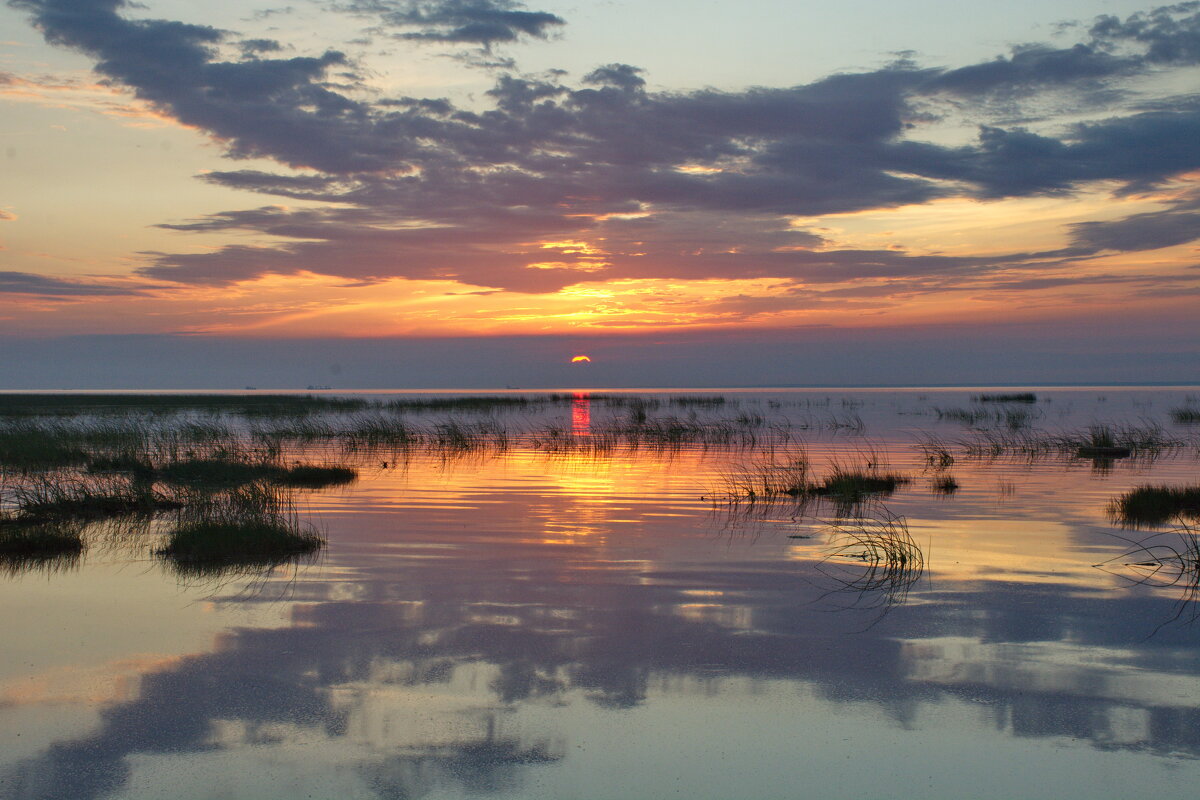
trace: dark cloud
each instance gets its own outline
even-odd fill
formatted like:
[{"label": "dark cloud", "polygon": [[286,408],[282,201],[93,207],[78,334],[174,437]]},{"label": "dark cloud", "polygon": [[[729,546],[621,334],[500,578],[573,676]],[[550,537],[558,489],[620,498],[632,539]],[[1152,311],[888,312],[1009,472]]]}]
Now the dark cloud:
[{"label": "dark cloud", "polygon": [[[307,270],[362,282],[397,277],[453,280],[474,286],[548,292],[579,281],[613,277],[762,278],[820,282],[869,278],[976,277],[1005,269],[1030,269],[1113,248],[1150,249],[1179,241],[1196,219],[1189,210],[1129,222],[1122,233],[1112,222],[1074,228],[1074,247],[1053,253],[1013,253],[985,259],[827,248],[819,237],[792,229],[787,219],[902,206],[947,197],[993,198],[1072,193],[1098,181],[1118,182],[1130,193],[1200,168],[1200,96],[1186,95],[1171,106],[1113,109],[1059,130],[983,124],[975,140],[955,145],[918,139],[938,102],[980,113],[992,96],[1074,92],[1087,97],[1129,75],[1194,63],[1192,42],[1198,28],[1194,2],[1121,19],[1101,18],[1087,31],[1088,40],[1070,48],[1024,45],[1001,59],[951,70],[917,68],[909,58],[872,72],[833,75],[798,87],[653,92],[634,65],[606,63],[573,84],[561,73],[498,76],[483,108],[462,108],[443,98],[356,99],[354,82],[334,87],[329,72],[352,67],[339,52],[285,59],[263,58],[277,43],[254,44],[246,61],[219,61],[224,32],[170,21],[125,19],[122,0],[8,0],[29,12],[48,40],[92,55],[98,72],[187,124],[199,127],[225,143],[232,157],[262,156],[310,172],[278,175],[261,170],[219,171],[202,177],[213,184],[329,205],[321,209],[257,208],[167,225],[179,231],[244,231],[275,243],[183,255],[155,253],[142,273],[160,280],[218,283]],[[419,30],[404,36],[486,44],[545,34],[562,20],[503,0],[365,1],[342,7]],[[541,245],[586,236],[599,253]]]},{"label": "dark cloud", "polygon": [[276,52],[283,50],[282,45],[276,40],[261,38],[243,40],[237,43],[244,56],[256,56],[261,53]]},{"label": "dark cloud", "polygon": [[938,75],[927,84],[927,90],[949,92],[964,95],[1025,92],[1047,87],[1072,86],[1077,92],[1081,88],[1092,88],[1111,79],[1138,73],[1156,66],[1186,66],[1200,63],[1200,3],[1186,2],[1132,15],[1124,20],[1110,15],[1097,17],[1088,30],[1089,41],[1064,48],[1054,48],[1039,44],[1027,44],[1014,47],[1010,56],[950,70]]},{"label": "dark cloud", "polygon": [[1145,60],[1151,64],[1192,65],[1200,63],[1200,2],[1185,2],[1157,8],[1148,12],[1134,14],[1122,21],[1117,17],[1109,15],[1099,16],[1088,32],[1096,43],[1109,46],[1132,43],[1145,48]]},{"label": "dark cloud", "polygon": [[1048,86],[1075,84],[1081,81],[1092,82],[1138,71],[1142,66],[1142,59],[1114,55],[1089,45],[1079,44],[1069,48],[1055,49],[1037,45],[1027,45],[1014,49],[1011,56],[947,71],[935,77],[925,86],[928,91],[942,91],[965,95],[981,94],[998,91],[1008,93],[1029,91]]},{"label": "dark cloud", "polygon": [[143,294],[140,290],[131,288],[65,280],[32,273],[9,271],[0,271],[0,294],[22,294],[49,297],[82,297],[136,295]]},{"label": "dark cloud", "polygon": [[565,20],[551,13],[525,10],[524,4],[508,0],[366,0],[350,4],[355,11],[378,14],[384,25],[418,29],[395,34],[400,39],[435,42],[475,44],[489,47],[497,43],[513,42],[525,36],[541,39],[547,38],[553,29],[565,25]]},{"label": "dark cloud", "polygon": [[316,57],[218,62],[216,48],[225,35],[213,27],[163,20],[129,20],[117,13],[128,5],[122,0],[8,0],[10,6],[28,11],[49,42],[70,47],[94,57],[96,72],[131,88],[136,95],[184,123],[207,130],[225,142],[232,157],[268,156],[288,164],[337,172],[392,168],[405,157],[404,143],[379,134],[368,108],[322,85],[328,68],[346,64],[345,55],[331,50]]},{"label": "dark cloud", "polygon": [[1200,197],[1196,197],[1165,210],[1132,215],[1118,220],[1085,222],[1071,226],[1072,239],[1077,246],[1098,251],[1106,250],[1123,252],[1149,250],[1183,244],[1200,239]]}]

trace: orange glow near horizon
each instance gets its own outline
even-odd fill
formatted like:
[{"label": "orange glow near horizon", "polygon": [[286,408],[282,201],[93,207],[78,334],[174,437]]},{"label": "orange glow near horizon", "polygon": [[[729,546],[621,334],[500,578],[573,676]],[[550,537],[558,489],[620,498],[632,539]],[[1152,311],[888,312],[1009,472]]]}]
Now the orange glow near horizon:
[{"label": "orange glow near horizon", "polygon": [[587,362],[591,362],[590,357],[586,355],[575,355],[571,360],[572,363]]}]

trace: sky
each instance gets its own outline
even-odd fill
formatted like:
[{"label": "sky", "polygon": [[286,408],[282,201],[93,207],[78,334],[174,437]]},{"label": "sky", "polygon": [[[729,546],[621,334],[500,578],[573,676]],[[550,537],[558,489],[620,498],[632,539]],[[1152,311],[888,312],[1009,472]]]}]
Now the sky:
[{"label": "sky", "polygon": [[512,0],[292,0],[288,3],[164,0],[6,0],[0,7],[0,388],[391,388],[1200,382],[1200,3],[851,0],[844,2],[516,2]]}]

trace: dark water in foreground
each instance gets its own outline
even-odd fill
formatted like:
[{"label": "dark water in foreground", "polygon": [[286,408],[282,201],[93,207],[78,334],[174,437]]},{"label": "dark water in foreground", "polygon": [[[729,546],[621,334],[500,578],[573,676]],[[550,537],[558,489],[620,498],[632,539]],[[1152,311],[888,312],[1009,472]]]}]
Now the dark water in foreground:
[{"label": "dark water in foreground", "polygon": [[[533,798],[1194,797],[1200,781],[1200,628],[1191,599],[1197,570],[1139,568],[1130,541],[1186,542],[1172,525],[1133,532],[1113,525],[1109,500],[1141,484],[1200,484],[1197,430],[1170,420],[1195,390],[1039,390],[1031,430],[1057,433],[1101,422],[1154,426],[1186,444],[1149,456],[1103,462],[1067,454],[968,456],[960,445],[973,431],[933,410],[978,408],[964,391],[726,392],[726,405],[659,410],[716,419],[747,413],[766,420],[753,444],[602,449],[525,447],[517,436],[505,451],[359,453],[360,480],[348,488],[304,494],[299,506],[329,537],[320,559],[259,574],[179,578],[150,556],[154,535],[107,537],[98,529],[80,565],[0,576],[0,797],[239,798]],[[804,448],[815,475],[872,462],[910,481],[868,505],[860,522],[828,502],[728,502],[721,496],[758,464],[786,461]],[[903,530],[917,550],[901,565],[863,558],[851,542]],[[582,399],[546,412],[585,439],[615,413]],[[917,445],[931,433],[947,443],[955,461],[936,469]],[[540,417],[499,415],[512,431],[538,426]],[[933,488],[948,473],[961,487],[947,496]]]}]

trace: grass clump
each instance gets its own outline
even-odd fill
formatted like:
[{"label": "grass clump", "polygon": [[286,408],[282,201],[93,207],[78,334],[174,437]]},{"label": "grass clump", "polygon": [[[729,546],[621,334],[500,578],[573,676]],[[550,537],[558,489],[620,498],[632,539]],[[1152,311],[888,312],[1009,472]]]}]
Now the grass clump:
[{"label": "grass clump", "polygon": [[874,495],[890,495],[901,485],[908,483],[909,479],[901,475],[880,473],[870,470],[850,469],[835,465],[832,473],[821,483],[810,488],[810,493],[831,499],[842,505],[857,505]]},{"label": "grass clump", "polygon": [[1200,408],[1186,406],[1179,408],[1173,409],[1169,412],[1172,419],[1175,423],[1182,424],[1193,424],[1200,423]]},{"label": "grass clump", "polygon": [[257,462],[242,460],[235,457],[216,457],[201,459],[189,459],[166,464],[155,472],[156,477],[165,483],[202,489],[215,490],[231,488],[257,482],[263,482],[283,486],[313,488],[347,484],[357,479],[357,472],[351,468],[339,466],[306,465],[298,464],[289,468],[269,462]]},{"label": "grass clump", "polygon": [[22,470],[45,469],[81,464],[87,460],[88,454],[78,443],[70,438],[39,426],[17,425],[0,432],[0,465]]},{"label": "grass clump", "polygon": [[79,528],[53,524],[19,524],[12,521],[5,521],[0,527],[0,557],[6,558],[79,553],[84,549]]},{"label": "grass clump", "polygon": [[934,479],[932,486],[933,491],[938,494],[947,495],[955,493],[960,487],[960,485],[953,476],[945,475]]},{"label": "grass clump", "polygon": [[976,402],[987,403],[1021,403],[1032,404],[1037,402],[1036,394],[1029,392],[1019,393],[982,394],[973,398]]},{"label": "grass clump", "polygon": [[1157,533],[1140,542],[1122,537],[1130,546],[1127,551],[1107,561],[1093,566],[1113,574],[1123,576],[1135,585],[1178,589],[1180,593],[1172,616],[1159,624],[1153,633],[1174,622],[1194,623],[1200,615],[1200,529],[1181,523],[1175,528]]},{"label": "grass clump", "polygon": [[324,538],[311,529],[302,528],[286,494],[277,489],[254,484],[231,491],[219,497],[182,509],[178,523],[156,555],[180,564],[189,564],[202,571],[206,567],[220,568],[229,566],[274,565],[302,555],[314,553],[324,545]]},{"label": "grass clump", "polygon": [[1126,493],[1112,501],[1110,505],[1110,512],[1115,519],[1123,524],[1132,526],[1164,524],[1178,517],[1189,517],[1200,518],[1200,486],[1194,487],[1143,486]]},{"label": "grass clump", "polygon": [[216,457],[212,458],[186,459],[169,463],[156,470],[156,477],[164,483],[214,489],[234,487],[271,477],[279,470],[277,466],[259,463],[252,463],[229,457]]},{"label": "grass clump", "polygon": [[357,480],[358,474],[354,469],[342,466],[298,465],[283,470],[275,477],[274,482],[282,486],[315,489],[349,484]]},{"label": "grass clump", "polygon": [[266,394],[254,395],[190,394],[77,394],[15,393],[0,395],[0,416],[16,417],[29,416],[73,416],[83,414],[97,415],[154,414],[170,414],[188,411],[237,414],[249,416],[283,416],[321,412],[343,412],[360,410],[374,404],[367,400],[307,395]]},{"label": "grass clump", "polygon": [[56,571],[70,568],[78,564],[84,548],[80,528],[74,525],[52,524],[24,524],[10,520],[0,522],[0,571],[12,575],[34,570]]},{"label": "grass clump", "polygon": [[153,490],[149,485],[142,483],[135,484],[84,477],[58,477],[48,476],[16,487],[13,493],[19,522],[31,522],[100,519],[110,517],[152,513],[181,507],[180,503]]},{"label": "grass clump", "polygon": [[879,513],[850,522],[831,525],[829,533],[830,543],[819,569],[836,584],[833,593],[852,596],[853,600],[847,608],[874,609],[883,614],[905,602],[911,589],[918,583],[925,570],[924,553],[910,533],[905,519],[880,508]]},{"label": "grass clump", "polygon": [[1119,443],[1113,431],[1108,426],[1096,425],[1088,428],[1077,449],[1077,455],[1082,458],[1105,459],[1125,458],[1131,456],[1133,451],[1131,447]]}]

